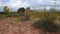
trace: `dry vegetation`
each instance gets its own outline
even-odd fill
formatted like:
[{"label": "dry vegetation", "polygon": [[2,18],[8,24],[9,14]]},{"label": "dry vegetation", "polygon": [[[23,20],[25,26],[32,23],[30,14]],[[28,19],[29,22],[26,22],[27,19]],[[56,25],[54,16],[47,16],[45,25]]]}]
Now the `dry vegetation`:
[{"label": "dry vegetation", "polygon": [[[40,12],[39,11],[37,12],[37,11],[29,12],[29,11],[25,11],[25,9],[24,8],[20,8],[18,9],[18,12],[15,13],[12,13],[12,12],[10,13],[9,10],[7,9],[7,6],[3,7],[6,8],[4,9],[5,12],[4,12],[4,14],[0,14],[0,34],[60,34],[60,28],[58,28],[59,30],[57,32],[50,32],[47,30],[48,28],[46,29],[46,32],[44,33],[44,31],[46,27],[45,26],[46,26],[46,23],[48,27],[52,27],[53,29],[54,27],[52,27],[53,25],[52,24],[49,24],[50,21],[51,21],[51,23],[53,23],[53,22],[59,25],[59,27],[60,27],[60,14],[57,14],[55,13],[55,10],[51,10],[50,12],[46,12],[46,8],[45,7],[43,12]],[[36,22],[37,24],[35,24],[35,21],[37,21],[37,20],[42,20],[42,21],[38,21],[38,22]],[[43,22],[44,26],[41,26]],[[34,26],[31,25],[34,24]],[[40,25],[42,28],[40,28]],[[36,27],[36,25],[38,26]],[[50,26],[50,25],[52,25],[52,26]],[[56,26],[55,24],[54,26]],[[44,18],[42,19],[42,18]],[[39,27],[37,28],[37,27]],[[5,10],[6,9],[6,10]],[[44,24],[45,23],[45,24]],[[49,25],[48,24],[49,24]],[[58,27],[58,26],[57,27]],[[43,29],[44,29],[44,30]],[[57,29],[56,30],[57,30]],[[54,30],[55,31],[55,30]]]}]

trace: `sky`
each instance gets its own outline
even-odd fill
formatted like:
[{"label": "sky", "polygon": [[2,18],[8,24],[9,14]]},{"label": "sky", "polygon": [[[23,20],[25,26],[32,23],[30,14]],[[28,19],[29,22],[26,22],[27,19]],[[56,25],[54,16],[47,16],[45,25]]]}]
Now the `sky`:
[{"label": "sky", "polygon": [[[16,10],[21,7],[27,8],[28,7],[32,8],[34,6],[36,8],[39,6],[44,7],[42,6],[47,6],[45,7],[49,8],[49,6],[54,5],[55,7],[55,4],[58,8],[59,10],[60,8],[60,0],[0,0],[0,10],[3,10],[3,6],[7,5],[9,9]],[[55,2],[55,3],[54,4],[54,2]]]}]

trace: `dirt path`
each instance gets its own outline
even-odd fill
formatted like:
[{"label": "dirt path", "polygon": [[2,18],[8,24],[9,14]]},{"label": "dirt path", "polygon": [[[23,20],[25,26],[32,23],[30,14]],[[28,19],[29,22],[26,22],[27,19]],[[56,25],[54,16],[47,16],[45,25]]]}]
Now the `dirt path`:
[{"label": "dirt path", "polygon": [[22,22],[19,21],[15,18],[6,18],[8,19],[0,20],[0,34],[39,34],[39,29],[36,29],[31,26],[31,23],[34,21],[30,21]]}]

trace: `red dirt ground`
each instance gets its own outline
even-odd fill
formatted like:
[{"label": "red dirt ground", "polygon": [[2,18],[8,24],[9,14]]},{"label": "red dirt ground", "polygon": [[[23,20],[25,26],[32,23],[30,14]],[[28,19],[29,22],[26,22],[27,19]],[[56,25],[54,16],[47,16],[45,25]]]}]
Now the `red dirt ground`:
[{"label": "red dirt ground", "polygon": [[5,18],[7,19],[0,20],[0,34],[39,34],[39,29],[36,29],[31,26],[31,23],[34,21],[30,21],[22,22],[17,20],[17,18]]},{"label": "red dirt ground", "polygon": [[[41,33],[42,31],[38,29],[32,27],[31,24],[36,20],[38,19],[34,19],[29,21],[22,22],[20,21],[16,18],[11,17],[13,18],[8,18],[1,20],[0,21],[0,34],[43,34]],[[59,32],[58,34],[60,34]],[[48,32],[48,34],[49,34],[49,33]],[[54,33],[53,32],[53,34],[54,34]]]}]

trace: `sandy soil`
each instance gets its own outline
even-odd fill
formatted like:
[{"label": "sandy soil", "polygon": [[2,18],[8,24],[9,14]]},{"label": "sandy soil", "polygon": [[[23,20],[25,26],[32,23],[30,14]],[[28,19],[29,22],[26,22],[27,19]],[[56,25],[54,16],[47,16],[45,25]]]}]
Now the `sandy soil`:
[{"label": "sandy soil", "polygon": [[[39,18],[28,21],[22,22],[17,19],[18,18],[10,17],[12,18],[8,18],[1,20],[0,21],[0,34],[42,34],[43,33],[42,30],[37,29],[32,27],[31,25],[34,21],[38,19]],[[59,34],[60,34],[60,32],[56,33]],[[47,34],[49,34],[48,31]],[[54,34],[53,32],[52,34]]]},{"label": "sandy soil", "polygon": [[0,34],[39,34],[39,29],[36,29],[31,26],[31,23],[34,21],[30,21],[22,22],[17,20],[17,18],[5,18],[7,19],[0,20]]}]

